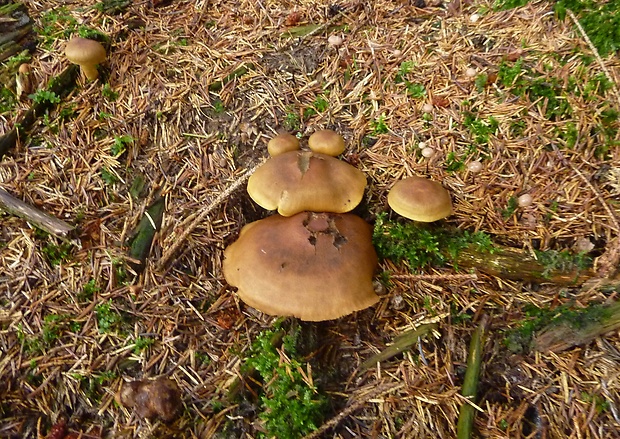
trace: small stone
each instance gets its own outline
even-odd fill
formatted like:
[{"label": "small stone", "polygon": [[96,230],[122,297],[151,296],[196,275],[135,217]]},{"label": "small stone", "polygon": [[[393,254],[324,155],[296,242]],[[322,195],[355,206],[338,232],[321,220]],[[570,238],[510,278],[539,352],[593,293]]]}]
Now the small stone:
[{"label": "small stone", "polygon": [[476,13],[470,16],[470,20],[473,24],[474,23],[480,20],[480,15]]},{"label": "small stone", "polygon": [[469,172],[476,173],[480,172],[483,168],[483,166],[481,162],[477,160],[473,161],[472,161],[467,164],[467,169]]},{"label": "small stone", "polygon": [[334,34],[334,35],[329,36],[328,40],[328,44],[334,47],[337,47],[343,44],[343,38],[339,36]]},{"label": "small stone", "polygon": [[405,304],[404,298],[399,294],[393,296],[390,300],[390,304],[393,310],[400,310],[404,308]]},{"label": "small stone", "polygon": [[587,253],[591,251],[595,248],[595,246],[588,238],[584,237],[579,237],[575,242],[573,246],[573,250],[579,253]]},{"label": "small stone", "polygon": [[427,148],[422,149],[421,153],[423,157],[428,158],[432,157],[435,153],[435,151],[434,149],[430,147],[425,147]]},{"label": "small stone", "polygon": [[533,197],[529,194],[524,194],[520,196],[519,196],[517,200],[518,205],[521,207],[527,207],[533,204]]},{"label": "small stone", "polygon": [[428,103],[427,103],[423,105],[422,109],[424,113],[430,113],[433,111],[434,107],[432,104]]},{"label": "small stone", "polygon": [[466,69],[465,74],[468,77],[472,78],[476,76],[477,74],[477,70],[475,69],[476,68],[470,67]]}]

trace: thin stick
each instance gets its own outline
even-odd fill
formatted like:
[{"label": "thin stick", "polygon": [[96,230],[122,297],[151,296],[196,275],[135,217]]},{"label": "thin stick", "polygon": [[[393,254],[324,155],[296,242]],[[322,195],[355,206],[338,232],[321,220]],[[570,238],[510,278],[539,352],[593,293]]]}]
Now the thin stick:
[{"label": "thin stick", "polygon": [[337,415],[322,425],[316,430],[303,438],[304,439],[315,439],[321,437],[321,435],[331,428],[335,427],[344,419],[351,414],[365,405],[369,400],[400,389],[404,387],[404,383],[399,383],[397,384],[391,384],[377,387],[374,391],[370,392],[356,400],[356,402],[345,408]]},{"label": "thin stick", "polygon": [[416,281],[420,280],[429,281],[442,281],[446,282],[455,281],[474,281],[478,279],[478,276],[475,274],[442,274],[438,275],[428,274],[409,274],[405,275],[390,275],[389,278],[399,280],[409,280]]},{"label": "thin stick", "polygon": [[165,268],[175,254],[184,244],[188,237],[201,222],[218,206],[225,200],[236,190],[247,181],[247,180],[263,162],[263,161],[247,171],[232,183],[207,206],[195,215],[197,216],[191,215],[185,220],[186,222],[194,218],[192,222],[176,240],[170,248],[163,255],[158,264],[158,268],[161,269]]},{"label": "thin stick", "polygon": [[596,48],[588,36],[575,15],[571,10],[567,9],[567,12],[571,18],[588,45],[590,49],[593,53],[596,59],[607,78],[611,83],[619,105],[620,105],[620,91],[617,86],[615,81],[610,72],[605,65]]},{"label": "thin stick", "polygon": [[62,239],[68,239],[74,227],[63,221],[58,219],[11,195],[3,189],[0,188],[0,209],[6,212],[20,217],[39,228]]}]

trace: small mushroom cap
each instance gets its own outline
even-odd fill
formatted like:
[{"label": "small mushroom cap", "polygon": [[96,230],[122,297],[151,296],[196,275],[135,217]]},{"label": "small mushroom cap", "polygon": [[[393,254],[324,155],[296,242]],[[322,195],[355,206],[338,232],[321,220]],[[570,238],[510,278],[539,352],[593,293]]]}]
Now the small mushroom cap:
[{"label": "small mushroom cap", "polygon": [[67,44],[65,48],[65,54],[68,60],[79,65],[85,64],[96,65],[105,61],[106,55],[105,49],[99,42],[81,37],[73,37]]},{"label": "small mushroom cap", "polygon": [[366,177],[361,171],[347,163],[330,156],[306,151],[291,151],[272,157],[248,179],[247,190],[252,199],[263,208],[270,210],[277,210],[282,216],[289,216],[305,211],[343,213],[354,209],[362,200],[366,183]]},{"label": "small mushroom cap", "polygon": [[269,154],[273,157],[286,152],[295,151],[300,149],[300,145],[299,140],[295,136],[288,133],[281,133],[274,137],[270,140],[267,146]]},{"label": "small mushroom cap", "polygon": [[421,177],[414,176],[398,181],[388,193],[388,204],[395,212],[405,217],[415,221],[426,222],[432,222],[446,217],[452,214],[452,204],[450,196],[448,192],[440,183]]},{"label": "small mushroom cap", "polygon": [[180,391],[176,383],[168,378],[162,377],[152,380],[144,380],[124,382],[116,396],[117,402],[126,407],[134,409],[138,415],[144,418],[153,418],[157,417],[167,422],[173,420],[176,416],[179,410],[181,402],[180,395]]},{"label": "small mushroom cap", "polygon": [[223,264],[223,272],[228,284],[238,287],[238,295],[247,304],[267,314],[283,316],[294,316],[307,321],[331,320],[371,306],[380,300],[374,291],[372,280],[377,263],[377,257],[371,239],[371,226],[362,219],[352,214],[340,214],[304,212],[290,217],[276,215],[248,224],[242,229],[238,240],[226,249]]},{"label": "small mushroom cap", "polygon": [[308,139],[308,147],[314,152],[329,155],[335,157],[341,154],[345,149],[345,145],[344,138],[339,134],[332,130],[327,129],[314,132]]}]

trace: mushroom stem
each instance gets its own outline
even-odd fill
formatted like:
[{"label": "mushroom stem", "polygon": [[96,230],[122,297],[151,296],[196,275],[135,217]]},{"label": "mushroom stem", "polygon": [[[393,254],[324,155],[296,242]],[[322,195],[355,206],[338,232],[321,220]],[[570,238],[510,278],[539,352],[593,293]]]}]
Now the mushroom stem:
[{"label": "mushroom stem", "polygon": [[96,80],[99,76],[98,70],[96,65],[92,65],[82,64],[80,66],[84,74],[88,80]]}]

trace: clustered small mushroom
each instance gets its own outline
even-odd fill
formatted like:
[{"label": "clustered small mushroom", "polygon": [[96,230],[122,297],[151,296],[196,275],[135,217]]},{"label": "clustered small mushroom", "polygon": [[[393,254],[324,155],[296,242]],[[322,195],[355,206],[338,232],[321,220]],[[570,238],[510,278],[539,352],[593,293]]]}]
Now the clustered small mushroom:
[{"label": "clustered small mushroom", "polygon": [[159,377],[152,380],[147,379],[135,381],[123,382],[115,398],[117,403],[128,408],[133,408],[138,415],[143,418],[158,418],[166,422],[174,420],[178,413],[181,405],[180,391],[176,383],[170,379],[165,377]]},{"label": "clustered small mushroom", "polygon": [[271,158],[248,179],[247,190],[251,198],[262,207],[269,210],[277,210],[282,216],[290,216],[303,211],[320,211],[342,213],[350,211],[361,202],[366,184],[366,177],[362,172],[347,163],[330,156],[310,151],[289,151]]},{"label": "clustered small mushroom", "polygon": [[[362,200],[366,184],[366,176],[355,167],[334,157],[344,152],[344,139],[333,130],[320,130],[311,135],[308,141],[310,151],[299,150],[298,146],[289,151],[272,153],[268,146],[271,158],[248,179],[247,192],[256,203],[269,210],[277,210],[278,214],[246,225],[235,242],[226,248],[223,263],[223,274],[229,284],[238,288],[238,295],[247,304],[269,315],[293,316],[309,321],[331,320],[373,306],[379,299],[374,290],[372,279],[377,265],[377,256],[372,243],[372,228],[362,219],[350,213]],[[283,140],[293,140],[281,134],[277,136],[279,142]]]},{"label": "clustered small mushroom", "polygon": [[308,140],[308,146],[311,151],[335,157],[341,154],[345,149],[345,143],[343,137],[334,131],[325,129],[327,130],[320,130],[313,133]]},{"label": "clustered small mushroom", "polygon": [[274,137],[269,141],[267,146],[269,155],[273,157],[287,152],[299,150],[300,149],[300,145],[299,141],[296,136],[292,135],[288,133],[281,133]]}]

